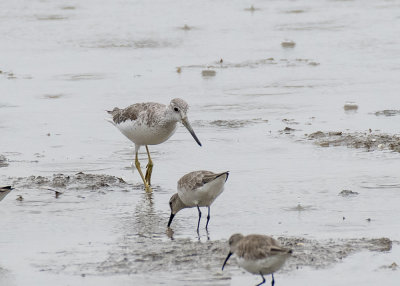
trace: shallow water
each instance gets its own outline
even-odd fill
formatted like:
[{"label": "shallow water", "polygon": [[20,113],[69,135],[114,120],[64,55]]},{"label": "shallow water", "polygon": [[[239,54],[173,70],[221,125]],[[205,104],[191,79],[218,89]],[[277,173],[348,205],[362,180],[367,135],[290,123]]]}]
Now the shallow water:
[{"label": "shallow water", "polygon": [[[354,148],[350,145],[322,147],[306,136],[318,131],[352,134],[364,133],[396,135],[400,124],[399,105],[400,38],[396,36],[400,22],[398,1],[209,1],[198,3],[175,1],[56,1],[19,1],[0,2],[0,133],[0,179],[1,185],[13,184],[17,188],[1,201],[0,214],[0,285],[30,285],[32,280],[46,286],[62,281],[67,285],[150,284],[171,285],[180,280],[181,285],[232,285],[255,284],[259,278],[243,273],[231,262],[230,271],[221,273],[213,262],[210,266],[202,259],[198,271],[179,270],[171,256],[165,253],[171,264],[166,268],[153,268],[150,274],[141,266],[154,264],[134,259],[141,247],[134,248],[141,239],[145,249],[160,243],[159,252],[167,250],[171,239],[165,234],[169,211],[168,200],[176,190],[176,181],[187,172],[200,169],[231,172],[225,191],[212,206],[208,238],[222,247],[232,232],[262,233],[285,237],[302,237],[321,243],[331,240],[387,237],[395,242],[391,251],[377,252],[363,251],[323,267],[299,262],[299,270],[288,267],[276,275],[277,283],[307,285],[348,281],[359,284],[369,281],[395,285],[398,272],[380,267],[400,262],[398,242],[400,235],[398,208],[400,183],[398,175],[400,154],[388,148]],[[204,147],[199,148],[182,125],[172,138],[161,145],[150,147],[155,165],[153,175],[154,192],[150,197],[141,189],[139,175],[129,167],[133,158],[133,145],[105,120],[106,110],[144,101],[168,102],[175,97],[184,98],[191,106],[189,118]],[[75,187],[33,183],[28,177],[32,175],[52,178],[57,173],[73,175],[79,172],[90,174],[107,174],[123,178],[127,184],[113,183],[106,186],[91,178]],[[198,244],[196,230],[197,210],[188,208],[177,215],[172,225],[174,241],[188,240]],[[122,257],[125,249],[129,262],[104,272],[99,266]],[[203,220],[200,235],[200,243],[208,243]],[[355,110],[345,110],[344,105],[352,101],[359,107]],[[359,193],[353,196],[338,195],[343,189]],[[57,199],[53,191],[58,189],[63,193]],[[146,155],[141,153],[141,160],[144,167]],[[295,129],[289,132],[282,131],[287,127]],[[187,249],[197,250],[189,243]]]}]

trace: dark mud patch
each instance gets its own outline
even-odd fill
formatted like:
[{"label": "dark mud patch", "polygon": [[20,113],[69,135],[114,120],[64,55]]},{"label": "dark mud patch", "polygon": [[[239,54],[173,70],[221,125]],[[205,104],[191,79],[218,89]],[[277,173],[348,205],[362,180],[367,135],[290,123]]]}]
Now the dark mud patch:
[{"label": "dark mud patch", "polygon": [[137,40],[133,39],[129,39],[107,38],[107,39],[95,41],[96,42],[84,42],[80,45],[85,48],[93,48],[108,49],[121,48],[144,49],[153,49],[173,47],[178,45],[177,41],[176,43],[168,40],[146,39],[139,39]]},{"label": "dark mud patch", "polygon": [[353,197],[358,195],[359,193],[354,191],[348,190],[342,190],[339,194],[340,196],[345,197]]},{"label": "dark mud patch", "polygon": [[281,134],[291,134],[296,131],[298,130],[293,128],[287,127],[283,128],[285,129],[279,130],[280,135]]},{"label": "dark mud patch", "polygon": [[9,71],[4,71],[0,70],[0,76],[2,76],[8,79],[15,79],[17,78],[15,74],[13,72]]},{"label": "dark mud patch", "polygon": [[260,11],[262,9],[258,8],[257,8],[252,5],[253,6],[248,7],[250,8],[245,8],[244,11],[252,12],[252,13],[256,11]]},{"label": "dark mud patch", "polygon": [[16,105],[12,105],[5,103],[0,103],[0,108],[14,108],[19,106]]},{"label": "dark mud patch", "polygon": [[293,48],[297,45],[296,44],[294,41],[290,40],[285,40],[281,42],[281,46],[284,48]]},{"label": "dark mud patch", "polygon": [[359,251],[366,250],[380,252],[386,252],[392,250],[392,241],[387,238],[368,239],[364,238],[358,239],[347,239],[335,240],[319,241],[302,238],[288,238],[280,237],[279,239],[283,245],[293,249],[293,254],[291,259],[289,259],[285,269],[289,270],[306,266],[314,268],[324,268],[339,262],[348,256]]},{"label": "dark mud patch", "polygon": [[340,31],[346,28],[347,28],[346,25],[337,24],[337,22],[333,20],[324,20],[326,21],[312,22],[296,22],[296,24],[293,24],[293,23],[277,25],[275,29],[279,31]]},{"label": "dark mud patch", "polygon": [[237,129],[246,127],[251,125],[263,123],[268,123],[268,120],[259,118],[255,118],[257,119],[242,120],[236,119],[228,120],[224,120],[204,121],[198,120],[193,122],[193,125],[199,127],[204,127],[209,126],[218,127],[224,129]]},{"label": "dark mud patch", "polygon": [[43,97],[45,99],[58,99],[65,96],[66,95],[59,93],[61,94],[44,94]]},{"label": "dark mud patch", "polygon": [[40,21],[55,21],[64,20],[68,19],[68,17],[61,15],[36,15],[36,19]]},{"label": "dark mud patch", "polygon": [[94,190],[103,191],[116,189],[121,190],[126,190],[130,189],[134,186],[127,183],[121,178],[109,175],[99,174],[87,174],[80,172],[73,175],[59,174],[55,174],[51,177],[37,176],[33,176],[17,178],[13,180],[12,184],[15,188],[22,189],[35,189],[40,188],[56,190]]},{"label": "dark mud patch", "polygon": [[184,25],[180,27],[178,27],[179,30],[188,31],[195,29],[195,27],[187,25],[186,23],[185,25]]},{"label": "dark mud patch", "polygon": [[367,151],[382,150],[389,150],[397,152],[400,152],[400,136],[396,135],[380,133],[364,132],[347,133],[341,132],[326,132],[318,131],[311,134],[306,134],[306,138],[309,140],[313,140],[316,144],[322,147],[345,146],[351,148],[357,148],[366,149]]},{"label": "dark mud patch", "polygon": [[383,111],[379,111],[375,112],[375,115],[378,116],[384,116],[388,117],[393,116],[400,115],[400,110],[381,110]]},{"label": "dark mud patch", "polygon": [[290,211],[295,211],[300,212],[316,210],[316,208],[314,206],[310,205],[303,205],[299,204],[294,207],[290,207],[285,209],[285,210]]},{"label": "dark mud patch", "polygon": [[[4,268],[3,269],[0,265],[0,283],[2,286],[3,284],[2,285],[1,282],[5,280],[2,279],[6,278],[6,276],[10,274],[8,270]],[[5,285],[7,284],[4,284],[4,286]]]},{"label": "dark mud patch", "polygon": [[214,77],[216,75],[216,71],[214,70],[207,69],[206,70],[202,70],[202,72],[201,73],[203,77]]},{"label": "dark mud patch", "polygon": [[291,9],[293,10],[289,10],[285,11],[285,13],[290,14],[296,14],[305,13],[306,11],[302,9]]},{"label": "dark mud patch", "polygon": [[0,155],[0,168],[5,167],[7,167],[9,165],[8,160],[4,155]]},{"label": "dark mud patch", "polygon": [[347,102],[343,107],[346,113],[347,112],[354,112],[358,110],[358,105],[356,103],[352,102]]},{"label": "dark mud patch", "polygon": [[297,125],[300,123],[298,122],[294,119],[289,119],[285,118],[281,120],[283,121],[282,122],[289,125]]},{"label": "dark mud patch", "polygon": [[100,80],[106,78],[106,75],[102,74],[92,74],[89,73],[85,74],[66,74],[58,76],[55,78],[58,79],[70,81],[74,81],[93,80]]},{"label": "dark mud patch", "polygon": [[[135,249],[128,250],[121,257],[121,253],[115,252],[110,255],[107,260],[99,264],[96,268],[97,271],[104,274],[117,273],[122,273],[126,274],[150,272],[181,270],[190,270],[196,265],[206,269],[218,269],[222,266],[223,258],[226,256],[228,249],[226,241],[216,241],[196,242],[189,239],[179,239],[163,242],[150,240],[142,238],[135,238],[127,244],[131,246],[136,245]],[[140,244],[140,248],[136,247]]]},{"label": "dark mud patch", "polygon": [[61,9],[64,10],[74,10],[77,8],[74,6],[62,6]]}]

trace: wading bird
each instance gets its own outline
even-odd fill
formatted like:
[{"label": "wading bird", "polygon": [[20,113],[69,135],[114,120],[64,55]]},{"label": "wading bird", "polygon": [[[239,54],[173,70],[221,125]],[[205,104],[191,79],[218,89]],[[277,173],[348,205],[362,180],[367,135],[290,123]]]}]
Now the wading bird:
[{"label": "wading bird", "polygon": [[214,201],[222,192],[224,188],[224,185],[229,175],[228,171],[220,173],[215,173],[208,171],[200,170],[202,171],[197,171],[191,172],[183,176],[178,182],[178,192],[171,197],[169,203],[171,211],[168,227],[169,228],[176,213],[185,208],[197,207],[199,216],[197,228],[197,232],[199,232],[199,226],[201,218],[201,214],[200,207],[208,207],[208,213],[206,227],[207,230],[210,217],[210,206]]},{"label": "wading bird", "polygon": [[280,269],[287,259],[292,253],[292,249],[283,248],[276,240],[269,236],[256,234],[244,236],[239,233],[232,235],[229,240],[230,251],[224,262],[222,269],[223,270],[228,260],[232,254],[235,254],[239,265],[241,267],[253,274],[260,274],[263,280],[261,283],[257,284],[257,286],[261,285],[265,283],[265,279],[263,275],[272,274],[272,281],[271,285],[274,286],[275,282],[273,273]]},{"label": "wading bird", "polygon": [[[135,165],[143,181],[146,191],[151,191],[151,176],[153,167],[153,163],[150,156],[148,145],[156,145],[164,142],[172,136],[176,130],[178,121],[182,123],[201,147],[201,144],[190,124],[187,115],[189,106],[183,99],[174,98],[168,106],[163,104],[151,102],[145,103],[137,103],[123,109],[115,107],[112,111],[106,111],[113,117],[107,120],[117,127],[125,136],[135,144]],[[141,170],[138,155],[139,147],[145,145],[148,157],[148,163],[146,167],[145,177]]]}]

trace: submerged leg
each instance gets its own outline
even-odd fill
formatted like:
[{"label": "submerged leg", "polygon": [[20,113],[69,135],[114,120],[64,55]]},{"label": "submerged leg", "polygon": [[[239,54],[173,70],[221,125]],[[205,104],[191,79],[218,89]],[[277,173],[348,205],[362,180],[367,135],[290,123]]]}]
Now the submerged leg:
[{"label": "submerged leg", "polygon": [[199,228],[201,217],[201,212],[199,206],[197,206],[199,216],[197,228],[197,233],[199,233]]},{"label": "submerged leg", "polygon": [[145,145],[148,157],[148,163],[146,167],[146,173],[145,178],[149,186],[150,184],[151,186],[151,178],[153,166],[153,163],[151,159],[149,150],[147,145]]},{"label": "submerged leg", "polygon": [[265,279],[262,273],[260,271],[260,274],[263,280],[262,282],[256,285],[257,286],[264,284],[266,280]]},{"label": "submerged leg", "polygon": [[206,230],[208,230],[208,225],[210,218],[210,206],[208,206],[208,213],[207,217]]},{"label": "submerged leg", "polygon": [[272,274],[272,280],[271,285],[274,286],[275,282],[273,272]]},{"label": "submerged leg", "polygon": [[149,185],[145,179],[141,170],[140,163],[138,159],[138,153],[139,147],[135,147],[135,165],[143,181],[145,188],[145,189],[147,192],[151,192],[152,191]]}]

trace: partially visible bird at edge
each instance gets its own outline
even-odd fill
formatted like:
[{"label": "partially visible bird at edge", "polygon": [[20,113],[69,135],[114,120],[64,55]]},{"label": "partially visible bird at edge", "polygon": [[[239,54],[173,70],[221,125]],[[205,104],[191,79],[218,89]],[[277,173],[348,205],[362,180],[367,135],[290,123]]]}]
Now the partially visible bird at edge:
[{"label": "partially visible bird at edge", "polygon": [[14,189],[10,186],[6,186],[4,187],[0,187],[0,201],[3,200],[6,195]]}]

